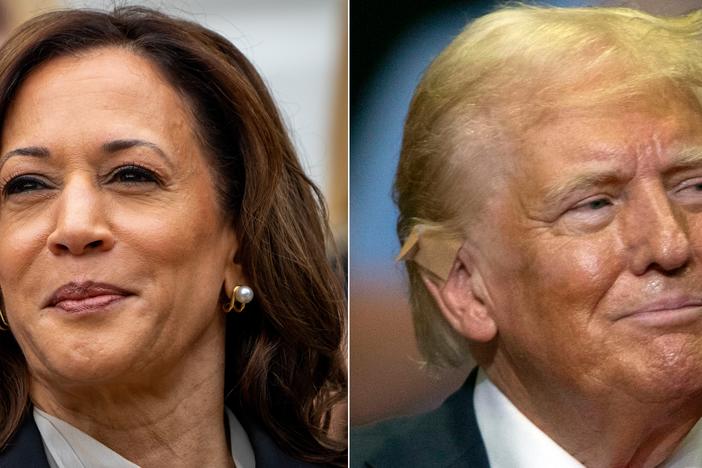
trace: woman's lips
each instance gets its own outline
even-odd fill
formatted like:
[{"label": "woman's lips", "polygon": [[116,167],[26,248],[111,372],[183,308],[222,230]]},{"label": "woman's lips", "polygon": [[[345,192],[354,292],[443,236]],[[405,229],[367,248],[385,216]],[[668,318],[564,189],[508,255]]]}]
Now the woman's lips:
[{"label": "woman's lips", "polygon": [[93,311],[105,308],[109,305],[122,300],[132,295],[132,293],[114,285],[89,281],[71,282],[64,285],[57,289],[46,302],[45,307],[53,307],[64,311],[73,313]]},{"label": "woman's lips", "polygon": [[103,308],[115,302],[126,298],[126,296],[113,294],[114,295],[102,295],[75,300],[76,299],[66,299],[55,304],[54,307],[61,309],[67,312],[85,312],[91,310]]}]

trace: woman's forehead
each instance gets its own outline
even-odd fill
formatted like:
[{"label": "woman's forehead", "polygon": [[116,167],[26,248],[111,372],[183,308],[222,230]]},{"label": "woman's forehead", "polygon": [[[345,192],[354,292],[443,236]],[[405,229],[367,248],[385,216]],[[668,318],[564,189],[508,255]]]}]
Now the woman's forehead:
[{"label": "woman's forehead", "polygon": [[50,144],[52,140],[70,138],[84,142],[90,135],[105,141],[119,138],[178,139],[190,133],[182,130],[192,129],[192,118],[184,99],[168,82],[156,66],[143,57],[121,48],[101,48],[75,56],[64,56],[47,61],[29,75],[20,87],[8,111],[3,128],[2,147],[5,152],[7,144]]},{"label": "woman's forehead", "polygon": [[15,96],[14,103],[29,94],[32,100],[45,99],[49,100],[53,99],[80,96],[92,93],[99,94],[110,92],[122,94],[122,101],[134,97],[143,98],[150,95],[151,99],[144,99],[143,107],[147,108],[149,102],[158,98],[169,97],[177,92],[154,63],[142,56],[120,47],[107,47],[88,50],[76,55],[65,55],[48,60],[26,75]]}]

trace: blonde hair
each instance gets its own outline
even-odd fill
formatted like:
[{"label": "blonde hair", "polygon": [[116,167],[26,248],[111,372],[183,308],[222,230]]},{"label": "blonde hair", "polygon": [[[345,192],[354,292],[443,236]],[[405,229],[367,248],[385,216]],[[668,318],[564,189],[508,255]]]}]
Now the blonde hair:
[{"label": "blonde hair", "polygon": [[[702,10],[680,17],[658,17],[635,10],[622,8],[587,8],[571,9],[520,5],[501,9],[478,19],[467,26],[428,68],[415,92],[405,125],[400,159],[393,192],[400,212],[397,228],[401,243],[420,225],[440,230],[447,239],[465,239],[468,232],[480,223],[481,209],[490,189],[475,164],[478,158],[498,160],[511,152],[515,135],[548,117],[549,113],[564,107],[635,103],[643,99],[654,104],[674,98],[699,101],[702,97]],[[469,356],[468,341],[453,329],[443,317],[424,285],[421,275],[437,277],[409,259],[406,263],[409,278],[414,324],[420,350],[429,365],[454,366],[464,363]]]}]

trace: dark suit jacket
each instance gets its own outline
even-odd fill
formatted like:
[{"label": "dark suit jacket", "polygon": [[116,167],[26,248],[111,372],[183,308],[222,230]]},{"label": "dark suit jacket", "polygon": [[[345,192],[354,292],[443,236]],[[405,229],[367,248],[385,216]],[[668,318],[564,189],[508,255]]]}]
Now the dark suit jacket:
[{"label": "dark suit jacket", "polygon": [[404,467],[423,468],[455,467],[490,468],[483,441],[478,427],[473,404],[473,396],[477,373],[476,367],[461,388],[453,394],[436,410],[420,415],[389,420],[352,430],[350,444],[351,468],[371,467],[375,468]]},{"label": "dark suit jacket", "polygon": [[[0,455],[0,468],[49,468],[41,436],[30,411],[19,429],[6,449]],[[282,451],[270,437],[259,425],[240,419],[248,435],[254,451],[257,468],[318,468],[319,466],[294,459]]]}]

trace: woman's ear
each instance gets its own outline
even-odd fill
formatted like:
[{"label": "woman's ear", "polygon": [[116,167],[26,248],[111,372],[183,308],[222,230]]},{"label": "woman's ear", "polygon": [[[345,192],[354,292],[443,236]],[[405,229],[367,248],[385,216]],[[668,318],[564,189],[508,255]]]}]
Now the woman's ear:
[{"label": "woman's ear", "polygon": [[490,341],[497,335],[497,325],[486,302],[486,293],[482,277],[473,264],[469,254],[465,248],[461,247],[458,251],[452,267],[445,281],[442,281],[436,277],[428,274],[422,274],[423,281],[427,289],[434,298],[443,315],[455,330],[470,341],[485,343]]},{"label": "woman's ear", "polygon": [[237,254],[239,247],[239,243],[237,237],[233,232],[229,244],[229,250],[226,259],[226,263],[224,269],[224,285],[225,291],[229,294],[233,291],[234,287],[245,285],[250,286],[242,268],[241,264],[237,262]]}]

